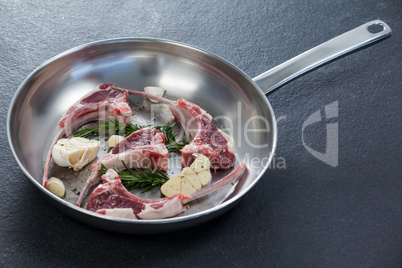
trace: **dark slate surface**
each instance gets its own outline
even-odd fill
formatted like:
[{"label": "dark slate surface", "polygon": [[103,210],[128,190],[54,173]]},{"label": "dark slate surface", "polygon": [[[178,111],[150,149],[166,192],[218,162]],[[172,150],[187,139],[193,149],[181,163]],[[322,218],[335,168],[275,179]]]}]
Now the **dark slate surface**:
[{"label": "dark slate surface", "polygon": [[[0,0],[0,57],[1,119],[0,242],[0,266],[24,267],[109,265],[118,266],[212,266],[333,267],[397,267],[402,265],[401,87],[402,67],[402,4],[401,0],[315,1],[283,0],[261,1],[164,1],[93,1],[88,4],[68,1],[14,1]],[[157,37],[188,43],[215,53],[237,65],[252,77],[324,41],[366,22],[378,18],[382,19],[393,28],[393,37],[366,49],[343,58],[296,80],[270,95],[269,99],[278,117],[279,138],[276,158],[282,157],[286,162],[286,169],[270,168],[262,179],[233,210],[215,220],[194,228],[171,234],[152,236],[129,236],[99,230],[82,224],[63,214],[47,203],[19,169],[10,153],[6,139],[6,116],[11,98],[21,82],[30,72],[44,61],[65,50],[83,43],[112,37]],[[313,157],[305,148],[302,141],[302,124],[311,114],[338,100],[339,116],[328,123],[339,123],[339,165],[334,168]],[[325,126],[323,121],[305,133],[305,143],[318,151],[325,151]]]}]

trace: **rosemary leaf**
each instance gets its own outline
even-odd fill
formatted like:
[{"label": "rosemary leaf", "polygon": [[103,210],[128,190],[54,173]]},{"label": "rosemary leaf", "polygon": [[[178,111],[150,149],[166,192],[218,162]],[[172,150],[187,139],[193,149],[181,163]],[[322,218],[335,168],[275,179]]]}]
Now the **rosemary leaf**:
[{"label": "rosemary leaf", "polygon": [[[131,170],[123,160],[122,162],[126,170],[118,170],[114,165],[114,170],[118,173],[123,185],[129,190],[140,188],[145,188],[142,190],[142,194],[147,191],[156,186],[163,184],[170,179],[164,172],[158,169],[153,170],[148,166],[144,170],[140,170],[133,166]],[[107,168],[101,163],[101,169],[99,172],[100,174],[104,174],[107,172]]]},{"label": "rosemary leaf", "polygon": [[74,132],[73,135],[75,137],[80,137],[97,136],[98,134],[98,127],[94,127],[90,128],[84,128],[80,130]]},{"label": "rosemary leaf", "polygon": [[178,135],[173,129],[176,123],[177,122],[171,123],[173,124],[167,123],[166,125],[162,126],[156,126],[153,128],[160,130],[165,136],[165,140],[166,148],[171,152],[180,152],[180,148],[181,149],[186,145],[190,143],[190,137],[184,135],[183,140],[179,141],[176,140],[176,139]]},{"label": "rosemary leaf", "polygon": [[84,128],[80,130],[74,132],[73,135],[75,137],[81,137],[98,136],[104,134],[102,133],[107,133],[110,135],[116,134],[123,135],[127,137],[128,136],[132,133],[141,129],[145,127],[146,126],[139,126],[135,124],[126,124],[118,122],[117,120],[109,119],[109,121],[99,121],[97,127],[88,128]]},{"label": "rosemary leaf", "polygon": [[101,169],[97,172],[100,174],[105,174],[107,172],[107,168],[105,167],[103,163],[101,163]]},{"label": "rosemary leaf", "polygon": [[[110,135],[116,134],[121,135],[128,136],[134,132],[139,130],[145,127],[148,127],[152,125],[143,126],[139,126],[136,124],[125,124],[121,123],[116,120],[111,119],[108,121],[99,121],[97,127],[88,128],[84,128],[73,133],[73,137],[81,137],[98,136],[104,133],[108,133]],[[170,152],[174,152],[178,153],[184,146],[190,143],[191,138],[185,135],[181,141],[177,141],[176,139],[178,135],[173,129],[176,124],[175,122],[173,123],[168,123],[162,126],[154,126],[154,128],[162,132],[165,136],[165,143],[166,147]]]}]

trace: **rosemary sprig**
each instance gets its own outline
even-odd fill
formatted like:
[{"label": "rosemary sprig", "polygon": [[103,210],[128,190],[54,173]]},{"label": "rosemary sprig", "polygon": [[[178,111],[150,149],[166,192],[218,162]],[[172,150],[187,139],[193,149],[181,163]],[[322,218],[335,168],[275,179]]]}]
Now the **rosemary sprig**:
[{"label": "rosemary sprig", "polygon": [[100,121],[99,126],[101,130],[100,134],[101,134],[107,131],[108,133],[113,134],[121,134],[125,136],[126,137],[130,135],[130,134],[143,128],[142,126],[137,126],[139,125],[129,123],[127,124],[121,123],[115,120],[111,119],[108,120],[110,121]]},{"label": "rosemary sprig", "polygon": [[98,136],[98,131],[99,127],[86,128],[86,127],[80,130],[75,131],[73,134],[74,137],[85,137],[94,136]]},{"label": "rosemary sprig", "polygon": [[[98,136],[106,132],[110,134],[123,134],[127,137],[132,133],[150,125],[146,126],[139,126],[136,124],[124,124],[112,119],[108,121],[99,121],[97,127],[88,128],[84,128],[73,133],[73,137],[81,137]],[[165,140],[166,148],[171,152],[179,152],[186,145],[190,143],[190,137],[185,135],[181,141],[177,141],[176,139],[178,135],[173,129],[176,124],[176,122],[172,123],[168,123],[162,126],[154,126],[154,128],[162,132],[165,136]]]},{"label": "rosemary sprig", "polygon": [[124,124],[117,121],[118,120],[109,119],[109,121],[99,121],[97,127],[87,128],[86,127],[80,130],[74,132],[73,135],[75,137],[81,137],[98,136],[106,132],[110,134],[121,134],[125,136],[128,136],[132,133],[143,128],[142,126],[139,126],[135,124],[127,123],[129,124]]},{"label": "rosemary sprig", "polygon": [[[170,179],[164,172],[158,169],[152,170],[149,166],[142,171],[137,168],[133,166],[134,171],[128,167],[124,161],[121,161],[126,169],[125,171],[119,171],[114,165],[114,170],[118,173],[123,185],[129,190],[140,188],[145,188],[142,190],[142,194],[147,191],[156,186],[163,184]],[[98,173],[104,174],[107,172],[107,168],[101,163],[101,169]]]},{"label": "rosemary sprig", "polygon": [[190,143],[190,138],[186,134],[181,141],[177,141],[176,138],[178,135],[173,129],[176,123],[176,122],[172,123],[167,123],[166,125],[162,126],[156,126],[153,128],[160,130],[165,136],[165,144],[167,149],[171,152],[180,152],[180,148],[181,149],[186,145]]}]

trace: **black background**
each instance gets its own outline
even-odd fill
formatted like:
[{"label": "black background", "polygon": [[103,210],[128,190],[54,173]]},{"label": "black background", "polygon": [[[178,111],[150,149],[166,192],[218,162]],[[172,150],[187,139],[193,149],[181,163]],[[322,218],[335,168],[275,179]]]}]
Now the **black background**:
[{"label": "black background", "polygon": [[[213,266],[332,267],[397,267],[402,265],[401,86],[402,68],[402,2],[398,0],[321,1],[293,0],[247,1],[92,1],[86,4],[68,1],[12,1],[0,0],[0,77],[1,103],[0,256],[2,266],[138,266]],[[286,85],[268,97],[277,117],[279,134],[276,157],[285,159],[286,169],[270,168],[259,182],[234,209],[214,220],[191,229],[165,235],[143,236],[124,235],[95,229],[64,215],[46,202],[17,166],[12,156],[6,140],[6,117],[10,101],[19,85],[28,74],[46,60],[65,50],[84,43],[113,37],[153,37],[175,40],[202,48],[225,58],[253,77],[318,44],[376,18],[384,20],[394,30],[391,38],[320,68]],[[331,121],[339,124],[339,165],[334,168],[313,157],[304,147],[302,141],[302,125],[309,115],[338,100],[339,116]],[[306,132],[306,143],[317,151],[325,151],[325,125],[323,121]]]}]

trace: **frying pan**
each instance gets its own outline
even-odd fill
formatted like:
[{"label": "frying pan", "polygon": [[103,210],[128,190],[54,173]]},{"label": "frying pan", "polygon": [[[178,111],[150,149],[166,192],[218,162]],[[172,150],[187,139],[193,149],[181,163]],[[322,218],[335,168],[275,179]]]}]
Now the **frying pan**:
[{"label": "frying pan", "polygon": [[[379,20],[375,20],[354,29],[314,48],[252,79],[234,65],[219,57],[203,50],[187,45],[166,40],[131,38],[104,40],[79,46],[62,53],[47,61],[31,73],[21,84],[11,102],[7,120],[7,133],[11,150],[19,166],[44,197],[62,211],[80,221],[99,228],[123,233],[144,234],[158,233],[174,231],[207,221],[224,213],[234,206],[260,179],[269,165],[274,154],[277,141],[277,131],[274,113],[265,95],[287,82],[317,67],[348,53],[391,35],[391,30],[387,24]],[[246,162],[248,169],[235,185],[229,185],[191,204],[190,211],[172,218],[156,220],[136,220],[116,218],[97,214],[75,206],[74,201],[58,198],[43,188],[41,182],[44,161],[51,142],[56,132],[56,127],[61,115],[76,101],[99,84],[109,81],[122,88],[141,90],[147,86],[159,86],[166,89],[165,97],[173,100],[184,98],[199,105],[213,116],[216,124],[234,138],[238,161]],[[64,169],[64,174],[60,175],[68,185],[67,190],[73,197],[72,188],[79,179],[71,170]],[[140,113],[139,107],[147,109],[147,100],[130,99],[135,108],[134,119],[144,119],[145,115]],[[163,107],[159,107],[160,113],[164,116]],[[225,175],[220,172],[217,177]]]}]

